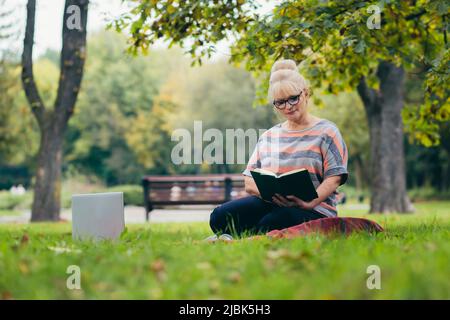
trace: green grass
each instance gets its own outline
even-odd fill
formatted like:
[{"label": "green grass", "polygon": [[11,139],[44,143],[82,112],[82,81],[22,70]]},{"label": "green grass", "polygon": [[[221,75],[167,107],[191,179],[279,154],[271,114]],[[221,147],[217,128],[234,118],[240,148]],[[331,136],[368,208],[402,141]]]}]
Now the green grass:
[{"label": "green grass", "polygon": [[13,195],[8,191],[0,191],[0,210],[20,210],[31,207],[32,199],[32,193],[28,192],[26,194],[22,195]]},{"label": "green grass", "polygon": [[[349,237],[326,237],[317,235],[291,240],[264,240],[214,244],[200,243],[195,242],[211,234],[207,223],[131,225],[121,239],[115,242],[79,243],[71,241],[71,224],[0,225],[0,298],[33,299],[78,299],[82,298],[93,299],[218,299],[318,299],[450,299],[449,265],[450,255],[450,201],[417,204],[417,213],[408,215],[364,215],[362,209],[353,210],[349,207],[342,207],[340,211],[346,215],[368,217],[378,222],[386,228],[386,232],[375,235],[356,234]],[[66,270],[69,265],[78,265],[81,269],[81,290],[67,290],[66,285]],[[381,268],[381,290],[370,290],[366,288],[367,266],[376,264]],[[68,250],[61,252],[61,247]]]},{"label": "green grass", "polygon": [[0,209],[0,216],[16,216],[21,215],[21,211],[15,210],[4,209]]}]

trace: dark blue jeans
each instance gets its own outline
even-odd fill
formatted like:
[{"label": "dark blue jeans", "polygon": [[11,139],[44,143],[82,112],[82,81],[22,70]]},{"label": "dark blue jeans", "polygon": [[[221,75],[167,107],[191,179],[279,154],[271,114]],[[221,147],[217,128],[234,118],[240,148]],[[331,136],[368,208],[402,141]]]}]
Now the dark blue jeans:
[{"label": "dark blue jeans", "polygon": [[213,232],[217,234],[227,233],[237,236],[266,233],[272,230],[279,229],[278,230],[293,226],[312,220],[327,217],[315,211],[302,209],[294,207],[280,207],[275,204],[269,203],[255,196],[250,196],[228,202],[215,208],[211,214],[210,219],[210,226]]}]

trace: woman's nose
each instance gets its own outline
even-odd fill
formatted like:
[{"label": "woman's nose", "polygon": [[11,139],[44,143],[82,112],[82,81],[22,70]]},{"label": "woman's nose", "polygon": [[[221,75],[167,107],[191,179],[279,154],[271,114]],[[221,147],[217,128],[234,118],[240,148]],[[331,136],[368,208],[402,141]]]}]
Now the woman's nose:
[{"label": "woman's nose", "polygon": [[288,105],[285,107],[285,110],[289,111],[293,109],[297,106],[297,104],[295,105],[286,104]]}]

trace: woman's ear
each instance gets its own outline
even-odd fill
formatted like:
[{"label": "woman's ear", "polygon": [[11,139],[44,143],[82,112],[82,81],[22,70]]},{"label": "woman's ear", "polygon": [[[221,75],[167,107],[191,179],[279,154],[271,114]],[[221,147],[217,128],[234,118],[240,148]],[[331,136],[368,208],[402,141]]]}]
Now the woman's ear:
[{"label": "woman's ear", "polygon": [[309,87],[307,87],[306,90],[306,95],[308,98],[312,96],[313,93],[311,88]]}]

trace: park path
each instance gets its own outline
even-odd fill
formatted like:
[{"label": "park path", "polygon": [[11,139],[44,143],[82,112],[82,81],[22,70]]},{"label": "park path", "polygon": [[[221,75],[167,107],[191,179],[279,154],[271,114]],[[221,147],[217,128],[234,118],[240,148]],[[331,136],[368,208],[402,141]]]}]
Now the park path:
[{"label": "park path", "polygon": [[[214,206],[178,206],[180,207],[173,208],[157,209],[153,210],[150,216],[150,223],[183,222],[208,222],[211,211],[214,209]],[[143,207],[135,206],[125,206],[125,223],[145,223],[145,211]],[[21,215],[7,216],[0,216],[0,223],[28,223],[31,215],[30,211],[25,211]],[[367,212],[369,208],[368,204],[346,204],[339,212],[350,217],[355,212]],[[72,217],[71,209],[64,209],[61,214],[61,218],[70,221]]]},{"label": "park path", "polygon": [[[150,219],[150,223],[182,222],[205,222],[209,221],[209,217],[211,212],[214,207],[208,206],[204,206],[188,207],[180,206],[179,208],[173,209],[156,209],[151,212]],[[145,211],[143,207],[133,206],[125,206],[125,223],[145,223]],[[0,223],[28,223],[30,219],[31,213],[29,210],[20,215],[8,216],[0,216]],[[72,218],[71,209],[64,209],[61,213],[61,218],[70,221]]]}]

